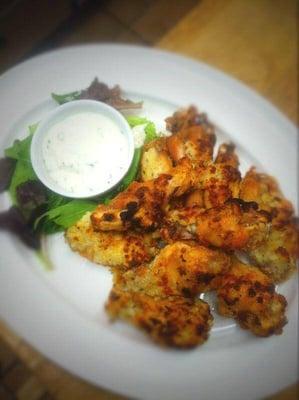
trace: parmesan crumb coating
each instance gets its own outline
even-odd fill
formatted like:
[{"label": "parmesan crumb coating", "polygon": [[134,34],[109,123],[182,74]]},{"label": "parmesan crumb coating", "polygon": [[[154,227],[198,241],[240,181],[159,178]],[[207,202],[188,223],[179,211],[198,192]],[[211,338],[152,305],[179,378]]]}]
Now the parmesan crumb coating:
[{"label": "parmesan crumb coating", "polygon": [[252,201],[256,202],[261,210],[265,210],[271,214],[273,224],[279,223],[282,221],[287,221],[291,219],[294,212],[293,206],[283,195],[275,178],[264,173],[258,173],[253,166],[246,174],[242,181],[240,188],[240,198],[246,201]]},{"label": "parmesan crumb coating", "polygon": [[201,293],[217,288],[222,275],[228,271],[231,263],[231,258],[222,251],[209,249],[205,247],[197,245],[192,245],[181,242],[176,242],[163,248],[150,265],[141,266],[133,270],[130,270],[120,276],[117,283],[131,291],[139,291],[149,295],[162,297],[175,296],[193,297]]},{"label": "parmesan crumb coating", "polygon": [[149,234],[137,234],[133,232],[124,234],[120,232],[95,232],[91,224],[90,217],[91,213],[86,213],[84,217],[66,231],[65,237],[71,248],[79,253],[84,257],[96,263],[111,267],[131,268],[149,261],[158,252],[157,241],[153,235]]},{"label": "parmesan crumb coating", "polygon": [[[143,148],[137,179],[107,204],[99,204],[93,213],[88,213],[77,223],[66,231],[65,237],[71,248],[90,260],[99,264],[111,267],[114,275],[114,284],[106,304],[106,310],[112,320],[119,319],[124,320],[148,333],[152,340],[161,345],[179,348],[191,348],[207,341],[213,319],[208,304],[198,299],[199,294],[212,290],[217,293],[217,310],[220,315],[236,319],[241,327],[260,337],[280,334],[287,321],[286,314],[287,300],[275,291],[275,283],[285,281],[295,269],[299,253],[298,234],[298,222],[295,218],[293,205],[284,197],[275,178],[251,168],[242,179],[239,169],[239,160],[233,143],[222,143],[214,155],[216,138],[214,128],[205,115],[192,106],[178,111],[166,120],[167,129],[173,134],[149,142]],[[244,256],[254,265],[247,265],[236,259],[236,254]]]},{"label": "parmesan crumb coating", "polygon": [[295,219],[284,223],[276,224],[271,226],[269,234],[266,240],[262,242],[256,247],[249,251],[248,254],[252,261],[267,275],[276,283],[282,282],[289,278],[292,273],[296,270],[296,262],[299,256],[299,235],[298,223]]},{"label": "parmesan crumb coating", "polygon": [[285,314],[287,303],[286,299],[281,295],[276,293],[273,282],[263,273],[257,268],[252,266],[246,265],[235,259],[232,267],[228,274],[223,277],[222,285],[218,291],[218,304],[217,308],[220,315],[235,318],[242,328],[247,329],[258,336],[266,337],[275,334],[281,334],[283,327],[287,321]]},{"label": "parmesan crumb coating", "polygon": [[173,166],[173,163],[167,151],[166,141],[166,137],[162,137],[150,142],[144,146],[141,159],[140,172],[141,170],[141,180],[146,181],[157,178],[162,174],[169,174]]},{"label": "parmesan crumb coating", "polygon": [[258,211],[256,203],[246,203],[239,199],[230,199],[222,206],[216,207],[205,210],[199,217],[196,224],[196,231],[198,238],[202,243],[228,250],[242,250],[246,251],[255,247],[266,239],[270,228],[270,220],[269,216],[266,212]]},{"label": "parmesan crumb coating", "polygon": [[169,174],[161,174],[158,178],[143,182],[132,182],[129,187],[118,195],[107,205],[100,204],[90,216],[94,230],[105,231],[115,230],[120,231],[125,231],[131,229],[142,231],[152,231],[156,229],[161,225],[166,207],[170,198],[177,197],[182,195],[193,187],[195,183],[196,174],[189,160],[184,157],[176,167],[172,168]]},{"label": "parmesan crumb coating", "polygon": [[106,304],[106,310],[113,321],[118,318],[131,323],[146,332],[153,341],[163,346],[185,349],[192,348],[204,343],[207,340],[213,320],[208,304],[199,299],[195,300],[187,299],[179,297],[170,297],[166,299],[157,298],[138,292],[126,292],[114,286],[111,292],[108,300]]}]

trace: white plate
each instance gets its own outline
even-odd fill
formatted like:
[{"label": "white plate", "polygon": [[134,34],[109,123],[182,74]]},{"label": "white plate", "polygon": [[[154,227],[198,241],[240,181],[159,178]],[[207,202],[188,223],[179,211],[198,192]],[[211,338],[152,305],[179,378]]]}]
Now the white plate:
[{"label": "white plate", "polygon": [[[287,314],[289,321],[282,335],[265,339],[257,338],[238,328],[229,320],[218,318],[209,340],[206,344],[192,351],[164,350],[154,345],[141,333],[122,323],[109,324],[103,306],[111,285],[111,276],[107,269],[92,264],[70,251],[61,234],[47,240],[46,249],[56,269],[52,272],[46,272],[33,253],[7,234],[1,232],[0,291],[0,315],[9,326],[52,360],[86,380],[120,393],[141,399],[197,399],[212,400],[257,399],[273,393],[295,382],[297,378],[297,312],[298,294],[296,277],[279,287],[280,292],[286,295],[289,303]],[[86,87],[95,76],[110,85],[119,84],[130,96],[145,100],[145,113],[162,127],[163,118],[179,106],[195,104],[208,113],[210,118],[217,126],[221,138],[229,138],[237,144],[243,171],[252,163],[277,177],[287,197],[296,203],[296,129],[279,111],[242,84],[203,64],[161,51],[129,46],[95,45],[63,49],[31,59],[5,73],[0,79],[0,116],[1,126],[0,149],[8,146],[14,138],[26,136],[26,126],[38,120],[56,105],[49,98],[51,92],[66,92]],[[0,199],[0,209],[6,208],[10,201],[3,195]]]}]

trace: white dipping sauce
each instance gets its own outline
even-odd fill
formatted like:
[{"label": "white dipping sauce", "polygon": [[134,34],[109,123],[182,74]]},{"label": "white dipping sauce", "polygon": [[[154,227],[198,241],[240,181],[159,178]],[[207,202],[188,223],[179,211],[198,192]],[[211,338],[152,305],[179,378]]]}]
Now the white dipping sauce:
[{"label": "white dipping sauce", "polygon": [[51,126],[45,135],[42,146],[42,151],[43,161],[48,174],[53,181],[64,190],[74,195],[84,193],[91,196],[107,189],[117,183],[124,173],[124,169],[127,165],[129,154],[128,144],[125,136],[115,122],[108,117],[94,112],[81,112],[67,117]]}]

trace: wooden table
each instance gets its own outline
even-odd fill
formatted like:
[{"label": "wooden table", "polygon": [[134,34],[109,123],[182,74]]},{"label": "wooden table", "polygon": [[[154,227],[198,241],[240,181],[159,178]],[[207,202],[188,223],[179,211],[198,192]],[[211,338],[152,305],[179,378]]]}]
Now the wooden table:
[{"label": "wooden table", "polygon": [[[244,82],[264,96],[284,112],[292,120],[298,124],[298,100],[296,24],[296,0],[198,0],[176,1],[173,7],[169,7],[169,1],[161,0],[132,0],[125,4],[120,0],[109,0],[99,12],[95,13],[78,26],[72,27],[52,43],[57,47],[87,41],[122,41],[150,45],[177,52],[208,63],[234,76]],[[6,368],[0,389],[0,399],[43,400],[57,399],[66,400],[115,400],[124,398],[95,387],[73,376],[55,365],[33,349],[14,333],[2,322],[0,326],[0,370]],[[294,400],[298,398],[298,386],[293,386],[270,398],[273,400]],[[18,50],[14,50],[5,61],[5,69],[20,57],[25,55],[24,46]],[[29,55],[30,41],[26,43]]]},{"label": "wooden table", "polygon": [[271,101],[291,119],[298,122],[298,70],[296,28],[296,16],[297,12],[296,0],[252,0],[248,1],[232,0],[211,0],[201,2],[167,34],[157,43],[158,47],[179,52],[210,64],[234,76],[244,82]]}]

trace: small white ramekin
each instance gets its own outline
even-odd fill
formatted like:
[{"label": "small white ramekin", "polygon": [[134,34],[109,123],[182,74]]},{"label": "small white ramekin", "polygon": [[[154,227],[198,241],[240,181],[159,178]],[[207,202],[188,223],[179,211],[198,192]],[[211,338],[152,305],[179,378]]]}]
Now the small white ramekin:
[{"label": "small white ramekin", "polygon": [[[131,128],[122,114],[112,107],[102,102],[91,100],[76,100],[59,106],[52,111],[40,122],[37,129],[32,138],[30,154],[33,168],[39,180],[52,191],[66,197],[75,198],[86,198],[101,195],[119,183],[130,167],[134,153],[134,140]],[[67,117],[82,112],[94,112],[104,116],[108,117],[115,122],[126,139],[128,147],[128,157],[122,171],[122,175],[117,177],[116,181],[112,181],[103,188],[103,183],[100,184],[101,189],[97,192],[96,187],[94,192],[77,191],[76,193],[70,192],[57,185],[49,175],[43,160],[42,151],[43,142],[46,134],[52,125]],[[111,169],[111,165],[107,164],[107,169]],[[84,139],[88,140],[88,136]]]}]

